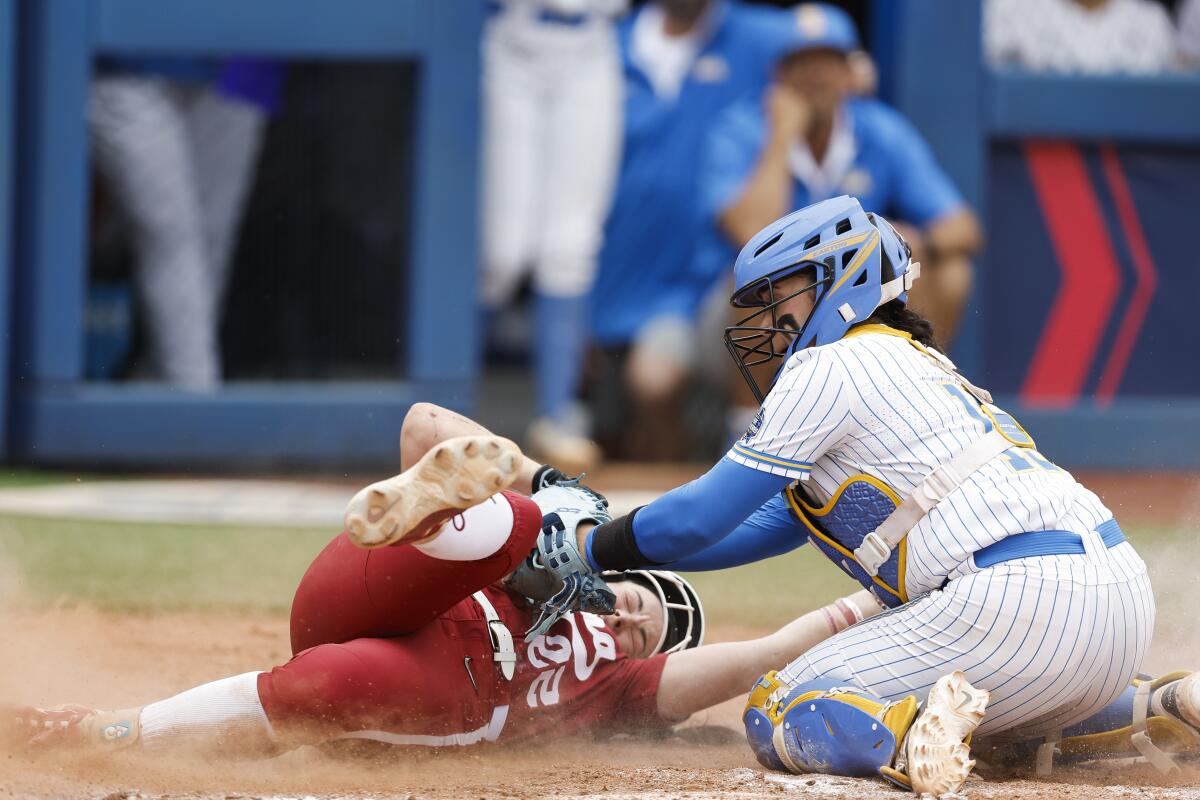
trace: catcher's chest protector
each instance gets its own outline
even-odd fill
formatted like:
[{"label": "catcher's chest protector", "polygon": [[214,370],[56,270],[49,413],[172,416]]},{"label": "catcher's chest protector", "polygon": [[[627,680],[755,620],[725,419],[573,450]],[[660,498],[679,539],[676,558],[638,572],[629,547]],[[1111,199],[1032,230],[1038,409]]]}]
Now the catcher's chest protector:
[{"label": "catcher's chest protector", "polygon": [[849,478],[839,486],[827,504],[818,508],[807,503],[797,483],[784,491],[789,504],[809,541],[856,581],[872,592],[881,603],[890,608],[909,602],[904,587],[906,541],[902,540],[879,569],[877,577],[870,576],[855,560],[854,550],[860,546],[865,536],[876,529],[900,504],[900,499],[892,489],[871,476],[861,475]]}]

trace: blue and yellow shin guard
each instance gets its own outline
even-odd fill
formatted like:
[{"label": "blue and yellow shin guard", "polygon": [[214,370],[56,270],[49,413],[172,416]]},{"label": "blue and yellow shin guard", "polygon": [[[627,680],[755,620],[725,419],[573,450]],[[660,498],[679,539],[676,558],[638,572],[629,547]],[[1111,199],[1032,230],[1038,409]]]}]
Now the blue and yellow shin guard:
[{"label": "blue and yellow shin guard", "polygon": [[1157,690],[1190,677],[1192,673],[1184,671],[1166,674],[1156,679],[1135,679],[1130,687],[1118,698],[1096,714],[1064,731],[1058,746],[1059,756],[1063,762],[1135,756],[1141,755],[1162,772],[1171,772],[1176,768],[1170,754],[1194,756],[1200,754],[1200,731],[1179,716],[1179,711],[1170,705],[1159,714],[1152,707],[1151,698]]},{"label": "blue and yellow shin guard", "polygon": [[748,740],[759,762],[769,769],[794,773],[813,772],[855,777],[884,777],[907,788],[907,780],[892,768],[904,737],[917,715],[919,704],[913,695],[893,703],[827,679],[814,679],[790,688],[773,670],[760,678],[751,691],[743,716]]}]

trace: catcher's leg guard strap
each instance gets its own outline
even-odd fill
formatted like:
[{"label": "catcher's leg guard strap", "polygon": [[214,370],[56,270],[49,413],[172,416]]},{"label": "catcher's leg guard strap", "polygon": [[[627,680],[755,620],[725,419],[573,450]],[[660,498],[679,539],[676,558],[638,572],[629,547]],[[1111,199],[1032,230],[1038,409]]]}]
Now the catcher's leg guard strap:
[{"label": "catcher's leg guard strap", "polygon": [[1151,707],[1151,695],[1158,689],[1191,673],[1177,671],[1153,680],[1137,680],[1109,705],[1087,719],[1065,730],[1059,748],[1064,761],[1127,757],[1141,755],[1162,772],[1172,772],[1176,767],[1168,753],[1200,752],[1200,733],[1170,713],[1156,713]]},{"label": "catcher's leg guard strap", "polygon": [[743,718],[748,742],[759,763],[769,769],[781,772],[800,772],[794,766],[786,764],[776,751],[773,738],[775,727],[779,720],[780,702],[788,690],[788,686],[780,680],[776,672],[772,670],[760,678],[752,689],[743,713]]}]

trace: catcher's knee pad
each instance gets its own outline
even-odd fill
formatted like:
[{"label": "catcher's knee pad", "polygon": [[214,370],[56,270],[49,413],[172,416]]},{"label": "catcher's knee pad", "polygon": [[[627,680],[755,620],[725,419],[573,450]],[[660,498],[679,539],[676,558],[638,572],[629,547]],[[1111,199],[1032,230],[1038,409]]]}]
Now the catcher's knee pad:
[{"label": "catcher's knee pad", "polygon": [[748,739],[760,762],[769,768],[797,773],[812,772],[849,776],[880,776],[881,768],[893,765],[901,741],[917,714],[918,702],[912,695],[893,704],[853,687],[844,686],[828,679],[814,679],[789,688],[772,672],[764,676],[753,689],[743,717]]}]

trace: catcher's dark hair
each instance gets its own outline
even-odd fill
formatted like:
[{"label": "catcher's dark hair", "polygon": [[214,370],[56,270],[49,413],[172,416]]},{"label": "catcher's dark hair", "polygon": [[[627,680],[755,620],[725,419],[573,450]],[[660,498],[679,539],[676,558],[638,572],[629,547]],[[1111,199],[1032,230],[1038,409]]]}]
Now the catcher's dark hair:
[{"label": "catcher's dark hair", "polygon": [[942,351],[943,349],[937,340],[932,323],[898,300],[892,300],[876,309],[862,324],[882,324],[910,334],[913,340],[926,347]]}]

